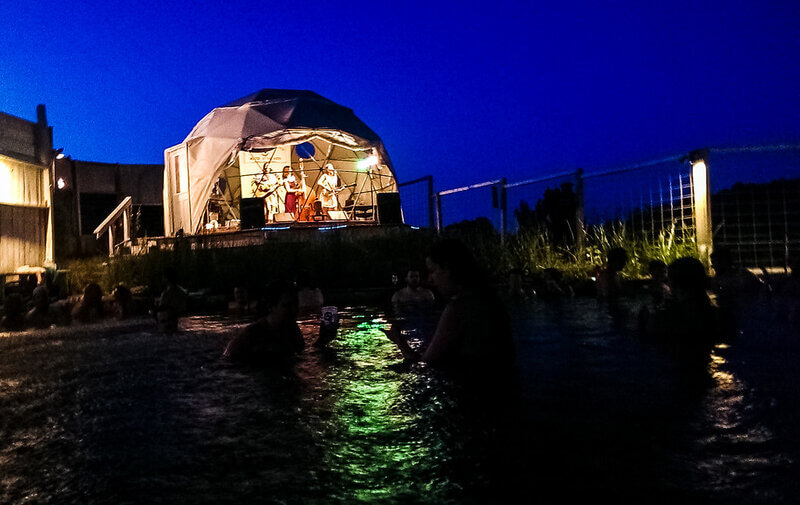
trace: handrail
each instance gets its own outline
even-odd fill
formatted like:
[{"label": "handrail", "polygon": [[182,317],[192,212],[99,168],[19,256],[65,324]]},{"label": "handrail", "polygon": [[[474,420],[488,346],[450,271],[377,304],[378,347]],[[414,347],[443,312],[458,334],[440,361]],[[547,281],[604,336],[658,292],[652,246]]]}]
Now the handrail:
[{"label": "handrail", "polygon": [[115,251],[114,230],[114,225],[121,216],[123,223],[123,243],[130,241],[130,225],[131,219],[132,197],[127,195],[119,204],[103,221],[93,232],[98,240],[107,230],[108,234],[108,240],[109,256],[113,256]]},{"label": "handrail", "polygon": [[126,209],[132,206],[132,197],[127,195],[120,203],[104,220],[101,224],[97,226],[93,232],[98,239],[105,231],[108,228],[120,217]]}]

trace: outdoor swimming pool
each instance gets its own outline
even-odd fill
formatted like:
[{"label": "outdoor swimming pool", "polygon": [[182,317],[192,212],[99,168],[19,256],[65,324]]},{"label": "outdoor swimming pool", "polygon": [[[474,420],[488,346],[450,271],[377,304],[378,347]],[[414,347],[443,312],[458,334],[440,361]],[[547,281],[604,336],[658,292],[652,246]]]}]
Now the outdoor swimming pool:
[{"label": "outdoor swimming pool", "polygon": [[[560,502],[574,497],[693,503],[796,503],[800,498],[797,461],[800,454],[800,344],[788,327],[767,319],[768,310],[754,312],[737,341],[715,350],[708,384],[686,381],[659,349],[639,342],[632,331],[634,306],[612,313],[589,298],[560,303],[520,302],[512,307],[518,358],[518,388],[486,394],[458,387],[436,372],[420,367],[405,372],[390,366],[400,358],[382,332],[384,313],[369,307],[344,307],[339,338],[326,350],[307,349],[294,368],[265,372],[236,367],[219,358],[226,342],[245,322],[206,316],[187,317],[178,335],[160,335],[144,320],[0,336],[0,503],[455,503],[516,502]],[[302,329],[310,341],[316,325],[304,322]]]}]

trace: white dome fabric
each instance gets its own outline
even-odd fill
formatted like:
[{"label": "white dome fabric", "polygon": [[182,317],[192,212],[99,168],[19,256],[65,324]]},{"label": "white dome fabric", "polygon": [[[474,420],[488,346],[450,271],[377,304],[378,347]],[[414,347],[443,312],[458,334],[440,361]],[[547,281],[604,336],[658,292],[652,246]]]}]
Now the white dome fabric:
[{"label": "white dome fabric", "polygon": [[[374,152],[393,176],[394,172],[381,139],[348,108],[337,104],[311,91],[265,89],[216,108],[199,121],[182,143],[165,150],[164,199],[166,234],[170,235],[181,229],[188,233],[197,233],[202,224],[204,206],[217,179],[227,166],[234,162],[240,151],[264,151],[281,146],[298,144],[317,139],[355,151]],[[170,159],[183,151],[185,167],[181,168]]]}]

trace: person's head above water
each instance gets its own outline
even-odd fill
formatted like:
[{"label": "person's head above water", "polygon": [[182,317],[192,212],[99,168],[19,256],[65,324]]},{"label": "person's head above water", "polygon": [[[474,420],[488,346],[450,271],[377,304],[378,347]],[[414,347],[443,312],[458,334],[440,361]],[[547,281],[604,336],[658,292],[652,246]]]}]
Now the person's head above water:
[{"label": "person's head above water", "polygon": [[163,277],[164,281],[168,284],[176,284],[178,277],[177,271],[173,266],[169,266],[164,269],[163,273]]},{"label": "person's head above water", "polygon": [[733,257],[729,248],[722,247],[715,247],[710,256],[711,262],[716,274],[727,273],[733,270]]},{"label": "person's head above water", "polygon": [[13,293],[6,296],[3,307],[4,315],[7,318],[16,318],[22,315],[24,308],[24,301],[22,297],[19,293]]},{"label": "person's head above water", "polygon": [[420,271],[416,269],[409,269],[406,275],[406,282],[409,287],[414,288],[420,287],[421,279]]},{"label": "person's head above water", "polygon": [[648,271],[652,278],[658,280],[662,280],[666,278],[667,272],[667,266],[664,261],[655,259],[648,262]]},{"label": "person's head above water", "polygon": [[83,300],[85,304],[91,305],[95,305],[102,304],[102,298],[103,294],[102,289],[97,283],[89,283],[84,289],[83,296]]},{"label": "person's head above water", "polygon": [[264,295],[264,300],[268,318],[275,323],[285,323],[295,320],[298,312],[298,303],[297,290],[293,283],[285,280],[280,279],[270,282],[266,287]]},{"label": "person's head above water", "polygon": [[47,309],[49,305],[49,295],[46,287],[42,285],[35,288],[32,293],[32,304],[37,308],[43,310]]},{"label": "person's head above water", "polygon": [[673,293],[676,297],[685,296],[706,296],[707,279],[705,268],[698,259],[690,257],[682,257],[671,262],[668,268],[668,272],[670,283]]},{"label": "person's head above water", "polygon": [[795,251],[790,253],[788,260],[788,265],[790,269],[790,274],[793,276],[800,277],[800,251]]},{"label": "person's head above water", "polygon": [[485,274],[475,260],[470,250],[462,243],[455,239],[444,239],[434,244],[425,260],[430,279],[434,286],[444,295],[451,295],[467,289],[488,287]]},{"label": "person's head above water", "polygon": [[563,280],[563,273],[556,268],[547,268],[543,270],[542,274],[543,278],[547,281],[559,282]]},{"label": "person's head above water", "polygon": [[311,288],[315,288],[316,286],[312,276],[310,272],[306,270],[300,270],[296,275],[295,280],[295,284],[298,289]]},{"label": "person's head above water", "polygon": [[612,247],[607,253],[607,264],[610,269],[616,271],[621,271],[627,262],[628,260],[628,255],[625,249],[621,247]]}]

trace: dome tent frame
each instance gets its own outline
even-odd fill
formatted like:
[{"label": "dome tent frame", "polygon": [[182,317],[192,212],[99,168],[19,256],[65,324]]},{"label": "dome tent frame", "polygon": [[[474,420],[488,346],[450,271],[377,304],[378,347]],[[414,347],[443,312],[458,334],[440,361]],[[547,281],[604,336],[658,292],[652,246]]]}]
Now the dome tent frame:
[{"label": "dome tent frame", "polygon": [[[302,165],[306,176],[307,195],[313,196],[318,186],[320,172],[325,163],[333,163],[347,189],[339,198],[339,205],[347,220],[364,219],[358,211],[371,208],[374,222],[377,193],[398,191],[395,174],[381,139],[348,109],[310,91],[266,89],[214,109],[199,122],[182,143],[165,150],[164,195],[165,235],[170,236],[180,232],[196,234],[221,225],[236,226],[242,217],[240,204],[243,198],[253,197],[251,183],[265,169],[278,175],[287,164],[298,176]],[[317,155],[301,159],[295,146],[308,143],[312,144]],[[299,208],[295,217],[302,215]]]}]

